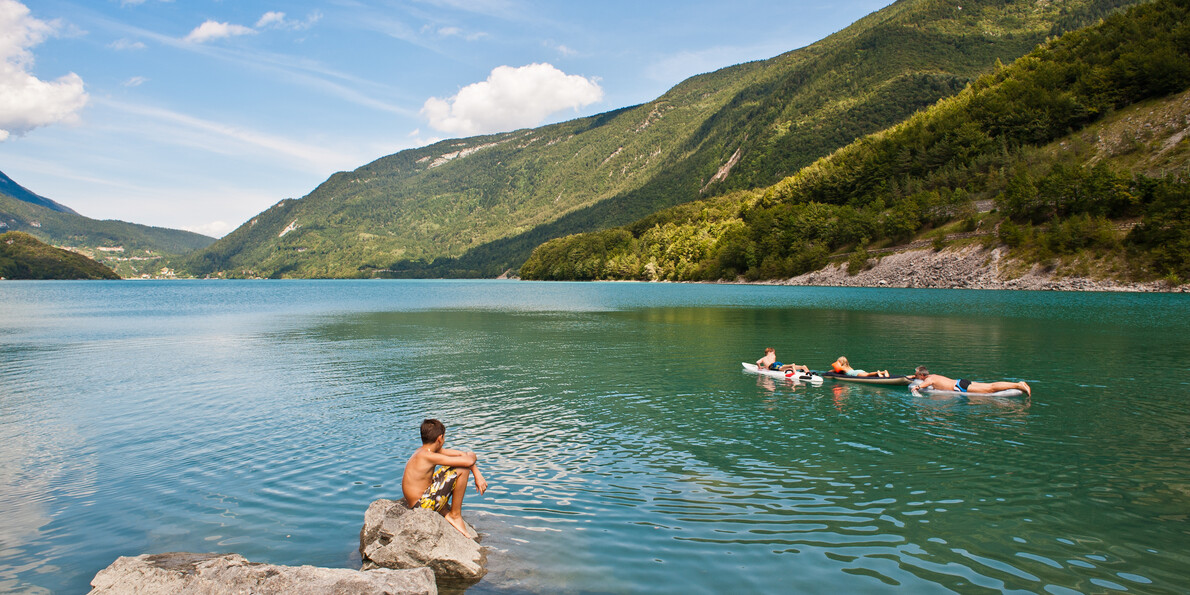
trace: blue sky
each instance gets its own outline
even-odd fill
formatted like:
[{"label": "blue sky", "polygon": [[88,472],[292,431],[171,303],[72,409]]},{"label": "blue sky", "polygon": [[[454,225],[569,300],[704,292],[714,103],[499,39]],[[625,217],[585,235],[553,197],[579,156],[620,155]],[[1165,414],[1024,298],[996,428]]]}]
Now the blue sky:
[{"label": "blue sky", "polygon": [[0,0],[0,170],[31,190],[94,218],[124,220],[221,236],[281,199],[302,197],[336,171],[351,170],[383,156],[439,140],[558,122],[649,101],[689,76],[746,61],[763,59],[807,45],[890,3],[886,0],[841,0],[829,3],[794,0],[677,1],[413,0],[77,0]]}]

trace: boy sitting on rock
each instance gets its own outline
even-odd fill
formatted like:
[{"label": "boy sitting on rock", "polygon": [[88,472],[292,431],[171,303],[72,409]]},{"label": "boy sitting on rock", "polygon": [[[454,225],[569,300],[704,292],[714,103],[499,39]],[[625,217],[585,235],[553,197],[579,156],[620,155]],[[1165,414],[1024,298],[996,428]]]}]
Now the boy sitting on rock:
[{"label": "boy sitting on rock", "polygon": [[472,452],[465,452],[444,448],[445,425],[437,419],[425,419],[421,425],[422,446],[415,451],[408,461],[403,472],[402,488],[406,502],[412,508],[423,508],[433,510],[443,515],[448,522],[466,536],[467,532],[462,518],[461,509],[469,474],[473,475],[476,488],[481,495],[486,491],[487,484],[478,468],[476,455]]}]

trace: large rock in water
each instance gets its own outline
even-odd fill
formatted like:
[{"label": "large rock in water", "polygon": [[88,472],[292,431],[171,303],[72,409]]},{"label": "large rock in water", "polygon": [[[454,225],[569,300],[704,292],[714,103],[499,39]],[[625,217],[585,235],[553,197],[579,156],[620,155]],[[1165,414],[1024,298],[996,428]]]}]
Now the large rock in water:
[{"label": "large rock in water", "polygon": [[427,568],[404,570],[359,570],[302,566],[281,566],[249,562],[237,554],[188,553],[181,552],[118,558],[113,564],[98,573],[92,581],[90,595],[149,595],[154,594],[225,595],[248,593],[256,595],[375,594],[437,595],[437,589],[434,574]]},{"label": "large rock in water", "polygon": [[440,581],[476,581],[484,575],[486,557],[476,540],[478,536],[471,524],[467,524],[470,538],[463,535],[439,514],[427,509],[407,509],[403,499],[399,501],[381,499],[373,502],[366,511],[364,525],[360,534],[360,550],[364,569],[383,568],[402,569],[428,566]]}]

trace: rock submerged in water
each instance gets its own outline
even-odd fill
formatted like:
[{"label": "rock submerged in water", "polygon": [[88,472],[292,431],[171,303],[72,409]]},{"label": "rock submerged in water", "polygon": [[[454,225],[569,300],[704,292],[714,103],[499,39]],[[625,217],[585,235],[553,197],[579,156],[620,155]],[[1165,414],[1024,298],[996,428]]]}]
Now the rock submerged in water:
[{"label": "rock submerged in water", "polygon": [[367,595],[372,594],[435,595],[437,591],[434,573],[428,568],[356,570],[307,566],[282,566],[250,562],[237,554],[190,553],[177,552],[118,558],[112,565],[98,573],[92,581],[90,595],[153,594],[186,593],[196,595],[215,595],[249,593],[261,595],[341,593]]},{"label": "rock submerged in water", "polygon": [[365,514],[364,525],[360,533],[360,550],[364,570],[379,568],[401,569],[429,567],[439,581],[457,582],[471,582],[479,580],[485,573],[486,556],[477,541],[478,535],[470,524],[466,524],[470,538],[464,536],[439,514],[429,510],[407,508],[403,499],[398,501],[382,499],[372,502]]}]

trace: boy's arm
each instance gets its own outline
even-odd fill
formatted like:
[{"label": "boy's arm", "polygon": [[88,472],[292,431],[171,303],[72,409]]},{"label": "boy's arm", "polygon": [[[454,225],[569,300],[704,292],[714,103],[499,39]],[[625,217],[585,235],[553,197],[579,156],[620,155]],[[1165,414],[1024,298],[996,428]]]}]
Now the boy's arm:
[{"label": "boy's arm", "polygon": [[471,470],[473,475],[475,487],[481,496],[487,490],[487,483],[477,465],[472,465]]},{"label": "boy's arm", "polygon": [[[477,461],[477,456],[474,452],[468,451],[462,451],[451,449],[444,448],[438,452],[451,456],[461,456],[470,457]],[[464,466],[470,466],[469,464]]]},{"label": "boy's arm", "polygon": [[432,464],[454,467],[471,467],[475,465],[477,459],[474,453],[444,449],[437,453],[428,453],[427,458]]},{"label": "boy's arm", "polygon": [[482,474],[477,464],[477,456],[472,452],[466,452],[443,448],[439,453],[454,456],[469,456],[473,462],[469,465],[453,465],[460,466],[469,467],[472,473],[477,491],[482,495],[487,490],[487,483]]}]

